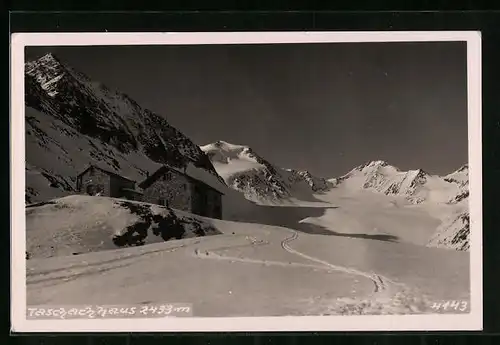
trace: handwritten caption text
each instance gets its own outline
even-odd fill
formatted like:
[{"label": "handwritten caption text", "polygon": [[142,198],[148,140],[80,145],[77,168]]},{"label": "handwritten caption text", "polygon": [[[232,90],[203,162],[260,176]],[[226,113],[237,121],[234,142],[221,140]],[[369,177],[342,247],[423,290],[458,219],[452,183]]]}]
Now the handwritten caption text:
[{"label": "handwritten caption text", "polygon": [[27,319],[67,319],[88,318],[92,319],[99,318],[142,318],[165,317],[181,317],[192,316],[192,305],[184,303],[165,303],[167,304],[131,305],[121,305],[117,306],[111,305],[95,305],[73,306],[31,306],[27,307]]}]

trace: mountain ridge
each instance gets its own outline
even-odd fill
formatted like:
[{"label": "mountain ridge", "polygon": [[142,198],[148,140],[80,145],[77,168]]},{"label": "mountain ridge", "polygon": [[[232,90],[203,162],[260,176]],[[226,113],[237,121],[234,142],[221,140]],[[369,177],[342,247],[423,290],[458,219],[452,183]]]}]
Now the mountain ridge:
[{"label": "mountain ridge", "polygon": [[312,194],[326,191],[334,185],[324,179],[313,176],[309,171],[301,171],[293,169],[285,169],[274,165],[255,152],[250,146],[235,144],[220,140],[213,143],[207,144],[200,147],[210,159],[216,170],[225,181],[227,185],[244,194],[247,199],[259,203],[282,203],[298,195],[307,199],[312,198]]},{"label": "mountain ridge", "polygon": [[467,197],[468,170],[467,164],[446,176],[432,175],[420,168],[404,171],[390,164],[384,160],[374,160],[368,161],[354,168],[346,174],[336,178],[329,179],[315,176],[306,170],[301,171],[295,169],[279,167],[271,163],[257,153],[248,145],[235,144],[221,140],[200,147],[210,159],[215,168],[229,186],[245,194],[248,199],[260,202],[267,198],[271,202],[278,202],[295,197],[293,189],[295,183],[305,182],[309,185],[311,193],[320,193],[328,191],[334,188],[346,185],[353,189],[370,190],[390,196],[403,196],[411,203],[417,204],[430,200],[440,203],[454,203]]},{"label": "mountain ridge", "polygon": [[[27,190],[34,190],[27,194],[29,201],[39,200],[43,195],[37,194],[31,177],[38,174],[44,177],[48,183],[60,189],[63,194],[48,190],[44,194],[54,197],[63,195],[72,190],[67,186],[74,184],[74,177],[87,163],[94,161],[101,162],[117,173],[131,175],[138,179],[144,177],[146,173],[164,164],[181,169],[202,171],[210,183],[224,184],[223,179],[218,175],[208,157],[184,134],[169,124],[166,119],[147,109],[143,109],[127,95],[112,90],[103,84],[91,81],[86,75],[67,66],[52,54],[46,54],[40,58],[25,64],[26,141],[27,149]],[[44,161],[39,156],[56,156],[65,163],[55,167]],[[50,180],[59,181],[53,184]]]},{"label": "mountain ridge", "polygon": [[[454,172],[444,176],[432,175],[420,168],[404,171],[381,160],[374,161],[370,161],[358,166],[347,173],[337,178],[330,179],[336,186],[347,185],[354,189],[365,189],[380,193],[387,195],[398,196],[403,196],[412,203],[418,204],[430,199],[440,203],[452,202],[459,194],[464,194],[468,179],[468,170],[463,166]],[[443,190],[443,195],[439,196],[431,191]],[[461,174],[459,178],[454,178],[457,174]]]}]

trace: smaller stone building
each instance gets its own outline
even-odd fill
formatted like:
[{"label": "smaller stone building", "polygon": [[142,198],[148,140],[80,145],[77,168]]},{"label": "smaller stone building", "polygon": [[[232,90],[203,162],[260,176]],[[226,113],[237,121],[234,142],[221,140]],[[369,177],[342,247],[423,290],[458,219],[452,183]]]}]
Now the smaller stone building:
[{"label": "smaller stone building", "polygon": [[138,185],[143,191],[143,201],[166,206],[206,217],[222,219],[222,193],[214,188],[203,182],[193,178],[188,175],[168,166],[163,166]]},{"label": "smaller stone building", "polygon": [[123,198],[131,200],[141,200],[142,198],[141,192],[137,191],[135,187],[136,182],[112,172],[92,164],[77,176],[76,188],[78,192],[90,195],[97,195],[118,198]]}]

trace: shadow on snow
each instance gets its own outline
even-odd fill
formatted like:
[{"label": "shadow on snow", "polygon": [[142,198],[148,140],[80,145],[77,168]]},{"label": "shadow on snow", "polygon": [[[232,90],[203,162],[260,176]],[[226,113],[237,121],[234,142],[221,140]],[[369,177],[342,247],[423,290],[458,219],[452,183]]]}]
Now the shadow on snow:
[{"label": "shadow on snow", "polygon": [[385,234],[346,233],[337,232],[316,224],[304,223],[299,222],[307,217],[317,218],[323,216],[328,209],[334,209],[339,208],[334,206],[324,207],[296,207],[288,206],[284,207],[276,206],[267,206],[255,205],[255,207],[238,217],[237,221],[263,224],[267,225],[284,227],[305,233],[317,235],[339,236],[341,237],[358,238],[391,242],[397,242],[398,238],[397,236]]}]

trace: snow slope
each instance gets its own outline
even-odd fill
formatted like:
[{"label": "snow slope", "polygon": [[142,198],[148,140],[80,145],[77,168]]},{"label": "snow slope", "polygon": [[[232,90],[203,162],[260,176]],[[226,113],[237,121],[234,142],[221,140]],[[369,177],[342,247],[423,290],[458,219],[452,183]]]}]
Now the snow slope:
[{"label": "snow slope", "polygon": [[38,59],[25,64],[26,135],[26,203],[32,203],[74,193],[76,175],[90,163],[96,163],[112,171],[139,181],[164,163],[193,174],[218,189],[225,187],[222,179],[217,174],[207,156],[188,138],[172,126],[162,117],[146,109],[141,108],[136,102],[126,95],[112,90],[66,65],[52,54],[48,54]]},{"label": "snow slope", "polygon": [[428,245],[434,247],[452,249],[464,251],[468,251],[470,248],[470,224],[468,198],[463,198],[458,201],[453,202],[453,206],[441,211],[441,223],[429,241]]},{"label": "snow slope", "polygon": [[275,166],[257,154],[248,146],[232,144],[224,141],[217,142],[200,147],[209,157],[217,172],[224,180],[228,186],[243,193],[247,199],[260,204],[276,205],[293,203],[294,198],[306,201],[315,201],[313,194],[328,190],[332,185],[324,179],[313,176],[307,171],[298,171],[291,169],[283,169]]},{"label": "snow slope", "polygon": [[[121,205],[119,200],[104,198],[74,196],[57,200],[54,204],[32,207],[37,210],[29,216],[27,236],[37,238],[29,243],[42,243],[45,249],[40,249],[38,254],[50,252],[49,242],[57,244],[56,256],[38,255],[37,259],[27,260],[27,305],[102,304],[117,304],[192,303],[194,316],[272,316],[289,315],[437,313],[432,308],[433,302],[452,299],[468,301],[468,253],[448,251],[387,241],[374,241],[367,238],[310,234],[292,228],[208,219],[173,212],[179,220],[187,220],[190,225],[194,219],[204,228],[216,229],[221,235],[189,238],[120,249],[95,244],[110,237],[124,227],[137,221],[130,207]],[[155,206],[149,208],[152,214],[160,213],[169,217],[173,214]],[[78,236],[86,248],[78,247],[70,235]],[[150,234],[145,239],[154,242],[159,237]],[[65,255],[74,250],[81,251],[80,255]],[[277,207],[285,211],[292,211],[292,207]],[[64,243],[74,247],[66,251]],[[46,241],[41,238],[42,234],[48,234]]]},{"label": "snow slope", "polygon": [[218,234],[220,233],[215,227],[202,218],[161,206],[112,198],[77,195],[73,195],[29,206],[26,210],[26,250],[30,259],[58,256],[74,255],[91,252],[114,249],[121,247],[140,245],[168,240]]}]

